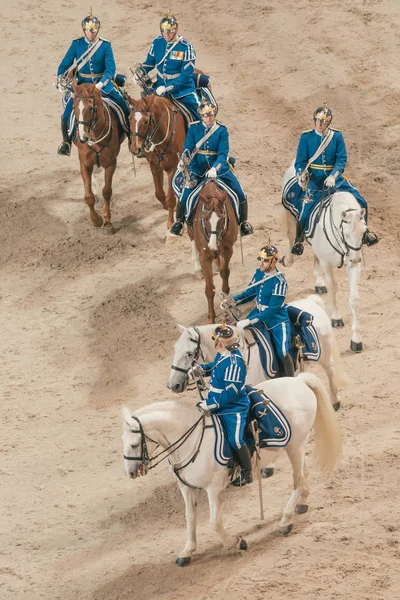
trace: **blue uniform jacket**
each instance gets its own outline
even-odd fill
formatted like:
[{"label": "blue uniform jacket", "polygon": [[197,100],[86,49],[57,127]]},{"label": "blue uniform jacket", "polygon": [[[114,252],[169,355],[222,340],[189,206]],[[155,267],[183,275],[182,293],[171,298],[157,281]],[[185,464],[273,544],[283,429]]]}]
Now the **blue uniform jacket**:
[{"label": "blue uniform jacket", "polygon": [[[256,286],[246,289],[244,292],[233,297],[237,305],[245,304],[256,298],[256,306],[249,314],[247,318],[251,320],[251,325],[263,324],[267,329],[271,329],[283,322],[289,321],[289,317],[285,301],[288,288],[286,280],[282,273],[276,270],[275,274]],[[258,268],[254,274],[252,279],[249,284],[250,285],[262,280],[272,274],[264,273]]]},{"label": "blue uniform jacket", "polygon": [[[83,66],[77,75],[77,80],[78,84],[85,83],[94,83],[103,82],[102,93],[108,94],[114,89],[113,79],[116,73],[116,67],[112,48],[110,42],[101,38],[96,38],[94,45],[99,39],[101,43],[93,55]],[[58,68],[57,75],[63,74],[73,65],[74,61],[79,59],[94,44],[90,44],[84,36],[73,41]]]},{"label": "blue uniform jacket", "polygon": [[213,362],[201,365],[205,372],[205,376],[211,375],[210,385],[208,397],[206,402],[208,407],[211,412],[221,414],[246,412],[249,408],[249,400],[244,387],[246,376],[246,367],[242,355],[238,349],[234,351],[224,354],[218,353]]},{"label": "blue uniform jacket", "polygon": [[[222,123],[217,122],[219,126],[207,140],[203,143],[193,159],[190,166],[190,170],[199,177],[203,177],[210,168],[215,167],[217,171],[218,175],[223,175],[231,170],[227,161],[229,152],[229,136],[227,128]],[[197,121],[190,124],[184,145],[184,149],[193,152],[197,142],[201,140],[207,133],[209,129],[204,125],[202,121]]]},{"label": "blue uniform jacket", "polygon": [[[339,187],[343,179],[342,174],[345,168],[347,161],[347,151],[342,133],[338,130],[332,129],[334,133],[333,138],[327,147],[313,163],[308,167],[311,174],[309,185],[309,190],[322,190],[325,179],[330,175],[336,175],[336,187]],[[323,138],[314,130],[310,130],[302,133],[299,141],[295,163],[295,168],[297,175],[304,170],[308,161],[314,154],[320,145]]]},{"label": "blue uniform jacket", "polygon": [[[156,86],[165,86],[167,89],[167,95],[169,94],[174,98],[181,98],[195,91],[195,86],[193,78],[194,68],[196,57],[193,47],[189,42],[182,38],[175,45],[176,39],[168,44],[161,35],[153,40],[153,41],[146,59],[142,66],[146,74],[156,67],[157,73],[157,77]],[[173,50],[169,50],[173,45]]]}]

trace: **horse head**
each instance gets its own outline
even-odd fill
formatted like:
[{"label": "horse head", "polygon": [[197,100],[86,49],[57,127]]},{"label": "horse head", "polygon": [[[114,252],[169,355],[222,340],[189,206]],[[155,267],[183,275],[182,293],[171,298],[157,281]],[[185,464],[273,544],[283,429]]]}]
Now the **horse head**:
[{"label": "horse head", "polygon": [[91,134],[103,113],[103,106],[100,91],[96,88],[95,84],[77,84],[76,79],[73,79],[72,84],[74,95],[73,108],[78,128],[78,137],[80,142],[86,144],[91,138]]},{"label": "horse head", "polygon": [[129,97],[129,101],[131,106],[131,111],[129,116],[131,136],[130,137],[129,148],[133,155],[139,155],[146,144],[152,132],[152,125],[156,118],[153,105],[156,105],[155,96],[151,95],[137,100]]},{"label": "horse head", "polygon": [[122,435],[126,475],[133,478],[147,474],[151,454],[154,450],[157,444],[145,435],[141,421],[125,406],[122,407],[123,425],[123,433]]},{"label": "horse head", "polygon": [[359,209],[350,209],[342,210],[340,227],[343,238],[344,244],[348,253],[348,260],[352,263],[356,264],[361,262],[361,250],[363,242],[363,237],[367,227],[365,221],[365,209],[357,208]]},{"label": "horse head", "polygon": [[199,200],[202,205],[202,218],[206,232],[206,239],[209,235],[208,247],[215,252],[218,250],[217,235],[221,236],[224,230],[225,222],[225,205],[227,197],[227,193],[225,190],[221,190],[214,181],[208,181],[202,189],[199,195]]}]

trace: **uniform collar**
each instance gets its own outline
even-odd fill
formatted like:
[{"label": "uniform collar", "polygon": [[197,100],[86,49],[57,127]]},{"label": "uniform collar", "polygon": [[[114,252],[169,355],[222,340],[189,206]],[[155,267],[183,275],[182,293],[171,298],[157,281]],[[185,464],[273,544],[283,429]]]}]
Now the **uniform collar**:
[{"label": "uniform collar", "polygon": [[329,126],[325,131],[326,132],[322,133],[316,130],[316,129],[314,130],[317,135],[322,138],[327,136],[329,134],[330,130]]}]

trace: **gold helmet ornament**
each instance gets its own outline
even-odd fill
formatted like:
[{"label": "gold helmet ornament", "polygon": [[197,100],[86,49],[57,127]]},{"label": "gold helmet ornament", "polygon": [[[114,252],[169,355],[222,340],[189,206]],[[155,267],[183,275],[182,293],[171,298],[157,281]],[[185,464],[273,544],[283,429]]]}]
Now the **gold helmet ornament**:
[{"label": "gold helmet ornament", "polygon": [[239,346],[236,335],[232,327],[228,326],[224,320],[221,325],[217,326],[214,331],[212,338],[215,343],[220,342],[227,350],[231,351],[236,350]]},{"label": "gold helmet ornament", "polygon": [[324,102],[323,106],[318,107],[314,112],[313,115],[314,122],[318,121],[323,122],[329,124],[332,120],[333,115],[331,109],[327,107],[327,102]]},{"label": "gold helmet ornament", "polygon": [[92,11],[92,7],[91,6],[89,13],[89,15],[83,19],[81,23],[84,33],[89,32],[98,32],[100,28],[100,23],[99,19],[95,16],[94,16]]},{"label": "gold helmet ornament", "polygon": [[217,113],[217,108],[215,104],[210,100],[203,96],[202,95],[201,102],[198,108],[198,112],[202,117],[205,116],[213,116]]},{"label": "gold helmet ornament", "polygon": [[166,33],[172,33],[177,31],[178,27],[178,23],[176,17],[170,12],[172,11],[168,11],[166,15],[161,19],[160,24],[160,28],[161,34]]},{"label": "gold helmet ornament", "polygon": [[278,249],[273,245],[269,243],[269,244],[261,248],[258,254],[258,255],[257,259],[261,261],[270,261],[275,258],[278,258]]}]

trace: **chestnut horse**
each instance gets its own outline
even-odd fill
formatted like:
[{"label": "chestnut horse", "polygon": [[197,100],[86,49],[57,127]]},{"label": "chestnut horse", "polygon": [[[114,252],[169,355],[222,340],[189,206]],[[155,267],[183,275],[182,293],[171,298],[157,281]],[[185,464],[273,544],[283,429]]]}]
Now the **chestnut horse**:
[{"label": "chestnut horse", "polygon": [[[178,109],[166,98],[151,95],[138,100],[129,98],[132,109],[130,116],[130,141],[129,148],[133,155],[144,155],[149,163],[153,177],[156,197],[168,212],[167,228],[170,229],[174,221],[174,212],[176,200],[171,184],[183,147],[186,134],[184,120]],[[165,195],[163,182],[165,170],[168,178],[168,189]]]},{"label": "chestnut horse", "polygon": [[[74,141],[78,149],[81,175],[83,180],[85,193],[85,200],[89,207],[92,224],[96,227],[103,227],[105,232],[109,233],[113,232],[110,209],[110,202],[112,195],[112,180],[117,164],[117,158],[125,134],[122,135],[115,115],[111,109],[103,102],[101,94],[94,84],[77,84],[74,78],[72,84],[74,95],[73,108],[76,120],[76,137]],[[95,164],[99,167],[104,167],[105,177],[105,184],[102,191],[104,202],[104,220],[94,209],[95,199],[92,189],[92,175]]]},{"label": "chestnut horse", "polygon": [[233,253],[233,247],[238,235],[238,224],[234,209],[225,190],[220,189],[214,179],[207,180],[199,194],[199,199],[192,226],[188,226],[188,233],[192,243],[192,256],[195,263],[195,271],[199,272],[201,268],[205,281],[205,292],[208,302],[208,323],[214,323],[216,316],[214,306],[215,287],[213,281],[213,262],[215,261],[222,279],[222,290],[225,294],[229,294],[229,263]]}]

